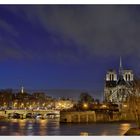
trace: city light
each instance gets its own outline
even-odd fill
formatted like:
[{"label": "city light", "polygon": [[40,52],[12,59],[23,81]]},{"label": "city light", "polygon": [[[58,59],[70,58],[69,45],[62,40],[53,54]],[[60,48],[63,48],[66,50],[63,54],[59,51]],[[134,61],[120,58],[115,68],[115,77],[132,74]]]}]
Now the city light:
[{"label": "city light", "polygon": [[59,110],[68,109],[72,108],[73,106],[73,102],[69,100],[60,100],[55,103],[55,108]]},{"label": "city light", "polygon": [[29,109],[32,109],[32,105],[31,106],[30,104]]},{"label": "city light", "polygon": [[17,102],[14,102],[14,107],[18,106],[17,105]]},{"label": "city light", "polygon": [[123,107],[126,108],[127,106],[127,104],[123,104]]},{"label": "city light", "polygon": [[69,6],[67,1],[62,5],[58,3],[54,5],[48,4],[27,4],[22,5],[14,3],[13,5],[0,4],[0,60],[1,64],[0,77],[0,136],[10,135],[13,136],[57,136],[61,135],[70,136],[79,135],[83,136],[110,135],[114,136],[123,135],[127,135],[140,136],[140,61],[140,41],[139,37],[140,31],[140,5],[133,4],[115,5],[111,3],[99,5],[97,4],[80,4],[74,5],[68,0],[71,4]]},{"label": "city light", "polygon": [[21,108],[25,107],[24,106],[24,103],[21,103]]},{"label": "city light", "polygon": [[104,104],[100,107],[104,108],[107,108],[107,105]]},{"label": "city light", "polygon": [[86,103],[84,103],[83,106],[84,109],[87,109],[88,108],[88,104]]}]

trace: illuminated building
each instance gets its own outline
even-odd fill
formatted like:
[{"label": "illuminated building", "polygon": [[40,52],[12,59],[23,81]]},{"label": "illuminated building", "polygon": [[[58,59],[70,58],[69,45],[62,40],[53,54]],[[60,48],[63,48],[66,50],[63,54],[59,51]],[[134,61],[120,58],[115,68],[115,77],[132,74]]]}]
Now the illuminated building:
[{"label": "illuminated building", "polygon": [[130,95],[131,95],[133,91],[134,75],[132,70],[124,69],[123,70],[122,63],[121,59],[120,57],[120,62],[119,73],[117,74],[118,73],[114,70],[109,70],[106,75],[106,77],[104,89],[104,100],[107,102],[117,103],[118,104],[126,101],[129,96]]},{"label": "illuminated building", "polygon": [[72,108],[74,105],[73,101],[69,100],[59,100],[55,102],[55,108],[59,110],[68,109]]}]

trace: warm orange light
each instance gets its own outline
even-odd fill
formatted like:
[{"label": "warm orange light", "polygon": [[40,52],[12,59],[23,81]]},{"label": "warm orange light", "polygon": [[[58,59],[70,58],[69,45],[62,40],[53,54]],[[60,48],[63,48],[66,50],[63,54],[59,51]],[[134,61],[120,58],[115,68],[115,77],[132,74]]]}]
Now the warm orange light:
[{"label": "warm orange light", "polygon": [[14,107],[16,107],[17,103],[16,101],[14,104]]},{"label": "warm orange light", "polygon": [[125,104],[122,106],[126,108],[128,106]]},{"label": "warm orange light", "polygon": [[83,136],[88,136],[89,135],[88,132],[81,132],[80,135]]},{"label": "warm orange light", "polygon": [[21,107],[24,107],[24,103],[21,103]]},{"label": "warm orange light", "polygon": [[88,108],[88,104],[86,103],[84,103],[83,106],[83,108],[87,109]]},{"label": "warm orange light", "polygon": [[102,106],[102,108],[106,108],[107,107],[104,103]]}]

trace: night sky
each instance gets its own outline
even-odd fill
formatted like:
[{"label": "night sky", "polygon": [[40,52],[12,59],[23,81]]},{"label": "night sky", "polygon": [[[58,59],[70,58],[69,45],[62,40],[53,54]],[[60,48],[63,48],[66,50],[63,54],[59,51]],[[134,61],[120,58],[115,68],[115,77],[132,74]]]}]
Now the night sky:
[{"label": "night sky", "polygon": [[0,89],[9,88],[18,89],[22,85],[27,89],[47,90],[50,91],[49,95],[58,96],[64,96],[77,97],[80,91],[90,91],[93,96],[101,99],[103,92],[104,81],[105,75],[108,69],[113,68],[118,71],[119,67],[119,57],[122,56],[123,68],[133,69],[135,75],[140,75],[140,6],[130,5],[116,5],[112,6],[104,5],[59,5],[0,5]]}]

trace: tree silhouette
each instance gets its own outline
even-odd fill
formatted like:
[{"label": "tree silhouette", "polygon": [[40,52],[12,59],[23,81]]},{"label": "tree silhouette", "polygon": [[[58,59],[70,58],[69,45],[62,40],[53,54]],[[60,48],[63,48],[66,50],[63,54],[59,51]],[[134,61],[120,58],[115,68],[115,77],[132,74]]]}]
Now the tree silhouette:
[{"label": "tree silhouette", "polygon": [[81,93],[80,96],[79,102],[82,103],[86,102],[87,103],[93,103],[94,102],[94,98],[89,94],[85,92],[83,93]]}]

